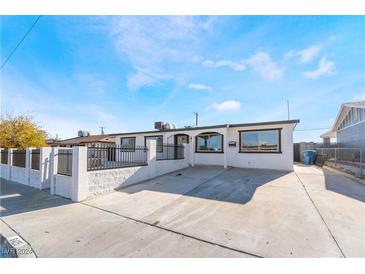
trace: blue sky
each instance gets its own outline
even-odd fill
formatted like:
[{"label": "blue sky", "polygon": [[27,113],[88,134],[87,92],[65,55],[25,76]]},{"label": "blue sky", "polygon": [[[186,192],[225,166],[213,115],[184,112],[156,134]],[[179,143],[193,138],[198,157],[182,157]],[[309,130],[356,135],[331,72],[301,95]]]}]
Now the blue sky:
[{"label": "blue sky", "polygon": [[[60,138],[74,137],[79,129],[88,130],[95,134],[100,132],[100,126],[105,126],[106,133],[153,129],[153,122],[159,120],[173,122],[180,127],[194,124],[194,112],[200,112],[200,125],[207,125],[282,120],[287,118],[286,99],[290,101],[291,118],[301,120],[294,135],[295,141],[317,141],[324,130],[300,130],[318,128],[330,128],[342,103],[355,100],[365,100],[365,17],[337,16],[324,17],[306,16],[232,16],[204,17],[125,16],[117,17],[105,16],[43,16],[30,34],[1,71],[1,111],[16,114],[31,113],[51,136],[58,134]],[[35,19],[35,16],[2,16],[1,21],[1,53],[3,59],[8,55]]]}]

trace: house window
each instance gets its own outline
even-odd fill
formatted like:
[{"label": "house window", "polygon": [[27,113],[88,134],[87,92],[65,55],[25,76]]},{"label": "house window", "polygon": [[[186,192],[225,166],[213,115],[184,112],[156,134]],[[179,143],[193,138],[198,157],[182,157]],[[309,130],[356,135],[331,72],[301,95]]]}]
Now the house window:
[{"label": "house window", "polygon": [[247,153],[253,152],[258,153],[281,153],[281,129],[271,129],[269,130],[260,130],[244,131],[240,131],[240,152]]},{"label": "house window", "polygon": [[163,137],[162,135],[159,135],[155,136],[145,136],[145,146],[146,146],[148,141],[151,140],[156,140],[156,152],[160,153],[163,152]]},{"label": "house window", "polygon": [[134,137],[122,137],[121,140],[121,148],[129,151],[135,151],[135,144],[136,138]]},{"label": "house window", "polygon": [[196,137],[196,152],[207,153],[223,153],[223,135],[218,133],[212,132],[208,132],[210,133],[203,133],[197,136]]}]

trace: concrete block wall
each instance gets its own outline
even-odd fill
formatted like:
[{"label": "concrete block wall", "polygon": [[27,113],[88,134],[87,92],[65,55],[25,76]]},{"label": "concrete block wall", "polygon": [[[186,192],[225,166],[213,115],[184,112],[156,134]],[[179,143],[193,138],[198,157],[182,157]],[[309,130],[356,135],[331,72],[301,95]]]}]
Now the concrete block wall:
[{"label": "concrete block wall", "polygon": [[189,154],[190,148],[186,144],[184,159],[174,160],[156,160],[156,140],[150,140],[147,145],[148,146],[147,157],[147,165],[134,167],[109,169],[103,170],[87,171],[87,147],[72,147],[72,176],[66,176],[58,174],[58,148],[45,147],[40,149],[40,171],[30,169],[31,157],[31,149],[27,150],[26,157],[26,168],[12,167],[11,148],[9,153],[8,160],[9,165],[1,165],[1,177],[11,181],[14,181],[34,187],[39,189],[50,188],[51,194],[59,195],[64,197],[69,198],[73,201],[82,201],[99,194],[109,192],[116,188],[135,184],[171,172],[188,167],[190,159]]},{"label": "concrete block wall", "polygon": [[119,187],[123,187],[131,185],[149,179],[149,166],[140,166],[138,167],[134,167],[113,169],[105,170],[93,171],[87,172],[88,193],[87,193],[86,197],[89,198],[99,194],[110,192]]},{"label": "concrete block wall", "polygon": [[156,141],[151,139],[147,145],[148,147],[147,159],[148,165],[144,166],[123,168],[105,170],[91,171],[87,172],[88,189],[83,189],[83,191],[87,191],[87,193],[82,193],[78,198],[84,199],[92,197],[96,195],[109,192],[119,187],[123,187],[138,183],[168,173],[185,168],[189,166],[189,159],[188,155],[189,147],[185,147],[184,153],[185,151],[184,159],[176,160],[156,160]]}]

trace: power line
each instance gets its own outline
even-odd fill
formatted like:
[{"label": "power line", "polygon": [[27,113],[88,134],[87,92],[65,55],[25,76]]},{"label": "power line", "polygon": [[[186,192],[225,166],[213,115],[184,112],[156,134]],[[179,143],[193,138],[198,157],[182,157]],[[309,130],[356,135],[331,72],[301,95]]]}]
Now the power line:
[{"label": "power line", "polygon": [[293,131],[303,131],[318,130],[328,130],[331,128],[306,128],[304,129],[296,129]]},{"label": "power line", "polygon": [[22,38],[18,43],[14,49],[13,49],[9,55],[2,64],[0,68],[1,71],[5,65],[21,44],[32,30],[35,26],[39,20],[41,16],[42,15],[39,15],[27,31],[23,36]]}]

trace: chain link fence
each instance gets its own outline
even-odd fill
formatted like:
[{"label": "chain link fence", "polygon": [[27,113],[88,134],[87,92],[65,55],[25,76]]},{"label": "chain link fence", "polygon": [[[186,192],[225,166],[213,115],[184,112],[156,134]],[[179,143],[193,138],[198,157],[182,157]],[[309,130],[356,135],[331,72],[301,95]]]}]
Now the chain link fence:
[{"label": "chain link fence", "polygon": [[365,166],[364,151],[358,148],[315,148],[317,155],[317,163],[321,165],[325,164],[326,165],[337,168],[354,175],[360,176],[364,176],[365,172],[364,170]]}]

